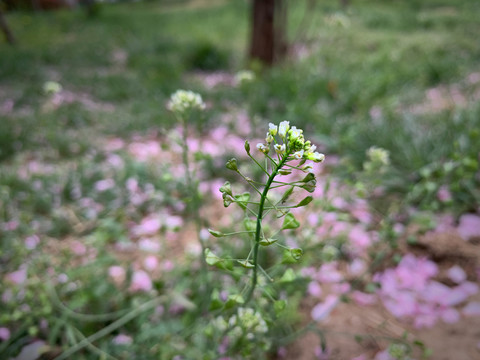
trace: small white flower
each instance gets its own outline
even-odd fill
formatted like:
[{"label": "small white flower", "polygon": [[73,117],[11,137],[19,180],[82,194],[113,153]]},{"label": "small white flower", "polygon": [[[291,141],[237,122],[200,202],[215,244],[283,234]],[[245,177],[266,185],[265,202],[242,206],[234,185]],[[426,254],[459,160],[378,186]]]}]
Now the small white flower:
[{"label": "small white flower", "polygon": [[264,144],[260,143],[259,142],[256,146],[258,150],[266,154],[269,152],[269,147],[268,147]]},{"label": "small white flower", "polygon": [[279,124],[279,126],[278,133],[280,137],[284,140],[285,140],[287,133],[288,132],[290,128],[289,123],[289,121],[284,121]]},{"label": "small white flower", "polygon": [[62,86],[57,82],[52,81],[48,81],[43,84],[43,91],[47,94],[53,95],[61,91],[62,90]]},{"label": "small white flower", "polygon": [[276,144],[275,143],[274,148],[276,152],[277,153],[281,155],[285,154],[286,150],[286,148],[285,144],[279,145],[281,144]]},{"label": "small white flower", "polygon": [[309,154],[307,156],[308,161],[309,160],[311,160],[315,162],[323,162],[325,158],[325,155],[317,152]]},{"label": "small white flower", "polygon": [[303,170],[301,171],[308,172],[313,172],[313,163],[309,162],[307,163],[301,168]]},{"label": "small white flower", "polygon": [[167,105],[167,108],[172,111],[183,115],[189,111],[196,109],[197,110],[205,110],[205,104],[202,99],[201,95],[198,94],[191,91],[181,90],[177,90],[171,97]]},{"label": "small white flower", "polygon": [[308,149],[307,153],[311,153],[315,152],[315,151],[317,147],[315,145],[311,145]]},{"label": "small white flower", "polygon": [[299,151],[298,151],[293,154],[293,157],[297,160],[301,160],[304,154],[304,150],[303,149]]},{"label": "small white flower", "polygon": [[246,83],[253,82],[251,81],[255,80],[255,75],[252,71],[248,70],[241,70],[243,71],[239,71],[235,76],[235,83],[240,85]]},{"label": "small white flower", "polygon": [[267,133],[266,135],[266,139],[265,139],[267,144],[271,144],[272,143],[274,139],[271,133]]},{"label": "small white flower", "polygon": [[304,130],[298,129],[294,126],[289,130],[289,139],[292,143],[293,142],[300,137]]},{"label": "small white flower", "polygon": [[269,123],[269,133],[273,136],[275,136],[277,134],[278,130],[278,126],[271,123]]}]

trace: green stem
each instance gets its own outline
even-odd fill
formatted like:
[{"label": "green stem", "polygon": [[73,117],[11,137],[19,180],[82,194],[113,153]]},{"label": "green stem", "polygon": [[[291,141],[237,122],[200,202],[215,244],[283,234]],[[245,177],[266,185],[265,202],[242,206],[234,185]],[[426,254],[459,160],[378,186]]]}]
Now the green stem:
[{"label": "green stem", "polygon": [[248,294],[246,300],[246,304],[250,301],[252,297],[257,284],[258,272],[258,254],[260,242],[260,236],[262,225],[263,213],[264,207],[268,192],[272,183],[278,172],[287,160],[288,156],[284,156],[275,169],[274,168],[268,179],[261,195],[258,213],[257,218],[256,230],[255,235],[255,241],[253,253],[253,264],[254,266],[251,281],[251,286]]},{"label": "green stem", "polygon": [[[194,183],[192,179],[192,171],[189,160],[189,149],[187,141],[188,139],[188,124],[186,120],[182,118],[181,120],[183,124],[182,154],[183,162],[185,169],[186,184],[188,191],[192,196],[190,205],[190,209],[193,215],[195,224],[197,237],[201,247],[201,274],[203,278],[201,282],[205,287],[205,294],[210,294],[210,285],[208,279],[208,267],[204,255],[206,247],[203,241],[199,237],[202,226],[202,219],[200,215],[200,202],[197,183]],[[206,298],[201,300],[203,304],[202,309],[205,311],[208,305],[208,301]]]}]

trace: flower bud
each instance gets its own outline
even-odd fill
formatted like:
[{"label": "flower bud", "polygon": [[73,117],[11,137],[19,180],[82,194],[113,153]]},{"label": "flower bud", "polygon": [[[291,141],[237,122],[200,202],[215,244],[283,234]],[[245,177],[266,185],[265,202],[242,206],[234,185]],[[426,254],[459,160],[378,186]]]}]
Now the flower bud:
[{"label": "flower bud", "polygon": [[244,147],[248,155],[250,154],[250,145],[248,141],[249,140],[245,140],[245,142]]}]

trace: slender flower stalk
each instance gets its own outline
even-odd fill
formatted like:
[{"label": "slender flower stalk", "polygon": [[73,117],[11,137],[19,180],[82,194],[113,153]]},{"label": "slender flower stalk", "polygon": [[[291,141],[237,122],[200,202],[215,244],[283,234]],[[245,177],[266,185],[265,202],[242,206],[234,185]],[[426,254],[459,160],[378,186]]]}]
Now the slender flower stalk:
[{"label": "slender flower stalk", "polygon": [[[298,260],[304,252],[300,249],[288,247],[278,243],[274,237],[280,231],[299,227],[299,223],[289,211],[293,208],[305,206],[311,202],[313,198],[309,195],[296,205],[284,205],[295,188],[301,188],[309,192],[314,192],[316,182],[311,163],[304,165],[306,161],[320,162],[324,161],[324,155],[314,151],[316,147],[304,139],[302,130],[290,125],[287,120],[278,125],[270,124],[264,143],[257,144],[256,149],[264,155],[265,166],[250,153],[250,144],[245,141],[245,150],[254,163],[266,174],[266,181],[263,185],[263,189],[256,186],[257,182],[252,180],[239,171],[236,158],[228,161],[226,167],[231,170],[236,172],[246,180],[260,196],[259,201],[250,201],[250,193],[245,193],[235,196],[228,181],[220,189],[223,195],[225,208],[235,202],[246,212],[246,218],[244,222],[247,233],[251,234],[254,230],[253,244],[246,259],[233,259],[246,268],[252,270],[248,292],[246,296],[245,303],[249,302],[253,297],[258,281],[259,270],[271,281],[269,276],[259,263],[259,257],[260,245],[265,246],[276,245],[285,250],[289,251],[294,260]],[[284,217],[284,221],[281,229],[267,237],[262,226],[263,219],[274,209],[280,217]],[[297,170],[308,174],[301,180],[290,182],[275,181],[276,176],[290,174],[293,170]],[[279,203],[274,203],[268,198],[268,194],[271,189],[283,187],[288,187]],[[205,254],[208,264],[223,268],[224,260],[214,254],[207,248]],[[210,229],[211,234],[216,237],[228,236],[235,233],[224,234]],[[272,158],[269,154],[273,146],[277,159]],[[248,205],[258,205],[258,211],[251,210]],[[255,221],[248,217],[249,212],[255,216]],[[298,161],[293,165],[287,164],[291,161]]]},{"label": "slender flower stalk", "polygon": [[[178,90],[171,97],[167,105],[168,109],[172,111],[178,120],[182,125],[182,139],[181,143],[182,151],[182,160],[185,170],[185,183],[187,190],[191,197],[189,205],[190,212],[193,216],[196,227],[197,236],[202,250],[202,255],[206,248],[204,243],[200,237],[200,233],[202,229],[203,222],[200,213],[200,206],[201,206],[199,194],[198,185],[194,180],[195,174],[189,160],[190,150],[188,144],[188,123],[194,113],[205,109],[205,104],[200,95],[190,91]],[[209,293],[209,283],[207,277],[207,263],[203,257],[201,262],[203,278],[203,285],[207,288],[205,292]],[[209,304],[205,302],[205,308]]]},{"label": "slender flower stalk", "polygon": [[271,174],[268,179],[264,189],[261,196],[257,218],[256,225],[255,240],[253,252],[253,271],[251,280],[251,284],[250,289],[246,301],[249,302],[252,296],[257,284],[258,255],[261,237],[260,238],[261,233],[263,216],[264,206],[270,187],[274,179],[278,174],[278,172],[286,162],[288,156],[284,156],[280,162],[277,167],[274,168]]}]

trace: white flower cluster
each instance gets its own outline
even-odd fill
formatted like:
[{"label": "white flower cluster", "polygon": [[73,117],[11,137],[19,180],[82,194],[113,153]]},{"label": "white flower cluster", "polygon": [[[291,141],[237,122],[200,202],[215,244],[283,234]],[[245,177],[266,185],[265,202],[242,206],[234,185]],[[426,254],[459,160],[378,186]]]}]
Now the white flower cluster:
[{"label": "white flower cluster", "polygon": [[239,71],[235,76],[235,83],[239,85],[240,85],[251,82],[254,80],[255,80],[255,75],[252,71],[248,70],[241,70],[243,71]]},{"label": "white flower cluster", "polygon": [[[322,162],[325,158],[324,154],[316,152],[316,146],[305,140],[304,138],[302,129],[298,129],[294,126],[290,127],[289,121],[283,121],[278,126],[271,123],[269,125],[269,130],[266,135],[265,143],[261,143],[257,144],[257,149],[266,154],[269,153],[272,143],[276,153],[282,156],[286,156],[293,160],[310,160],[316,162]],[[277,134],[282,143],[278,142],[276,138]]]},{"label": "white flower cluster", "polygon": [[373,146],[368,149],[366,153],[367,157],[367,161],[363,163],[364,170],[370,173],[381,173],[386,171],[390,164],[390,155],[389,151],[379,147]]},{"label": "white flower cluster", "polygon": [[184,115],[193,110],[205,110],[205,104],[202,99],[201,95],[198,94],[191,91],[183,90],[178,90],[173,94],[172,94],[167,106],[168,109],[180,115]]},{"label": "white flower cluster", "polygon": [[255,338],[255,335],[268,333],[268,327],[265,321],[260,314],[251,308],[245,308],[239,307],[236,314],[232,315],[227,321],[223,316],[219,316],[213,320],[212,319],[211,325],[215,327],[217,331],[223,332],[230,329],[229,333],[233,338],[238,339],[244,336],[250,340]]},{"label": "white flower cluster", "polygon": [[43,84],[43,89],[44,93],[51,95],[60,92],[62,89],[62,85],[57,82],[52,81],[48,81]]},{"label": "white flower cluster", "polygon": [[243,333],[246,338],[252,340],[255,336],[255,334],[263,334],[268,332],[268,327],[265,321],[259,312],[257,312],[251,308],[245,308],[239,307],[237,313],[237,314],[229,318],[228,324],[231,329],[232,333],[235,337],[241,337]]}]

